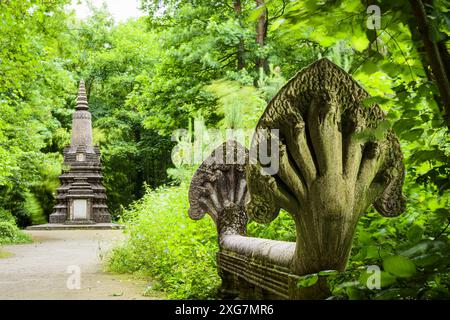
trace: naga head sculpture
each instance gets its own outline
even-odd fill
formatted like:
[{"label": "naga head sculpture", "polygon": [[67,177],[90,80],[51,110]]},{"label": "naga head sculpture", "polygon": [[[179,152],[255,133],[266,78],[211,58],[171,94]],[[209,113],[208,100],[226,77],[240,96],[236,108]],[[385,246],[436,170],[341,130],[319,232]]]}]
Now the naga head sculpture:
[{"label": "naga head sculpture", "polygon": [[190,218],[196,220],[202,219],[207,212],[216,224],[220,241],[223,236],[229,234],[246,235],[247,216],[244,205],[247,192],[245,176],[245,170],[248,159],[248,150],[240,144],[232,139],[224,143],[214,150],[210,156],[203,162],[197,170],[192,179],[189,191],[189,200],[190,204],[189,213]]},{"label": "naga head sculpture", "polygon": [[268,105],[257,125],[251,146],[249,164],[246,171],[249,196],[246,206],[249,217],[259,222],[268,223],[277,217],[281,208],[289,212],[296,224],[297,234],[297,245],[293,265],[294,273],[306,274],[328,269],[343,270],[347,262],[356,225],[360,216],[372,204],[381,215],[391,217],[399,214],[405,209],[405,201],[401,193],[405,171],[399,142],[392,130],[379,130],[386,122],[385,114],[378,105],[364,106],[363,101],[370,96],[350,75],[327,59],[321,59],[298,73],[281,89]]}]

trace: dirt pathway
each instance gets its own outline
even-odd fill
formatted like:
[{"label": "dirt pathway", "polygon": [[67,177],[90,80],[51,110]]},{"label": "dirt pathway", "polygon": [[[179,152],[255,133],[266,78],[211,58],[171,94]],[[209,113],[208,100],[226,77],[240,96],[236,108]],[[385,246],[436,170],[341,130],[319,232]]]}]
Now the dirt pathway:
[{"label": "dirt pathway", "polygon": [[162,299],[163,295],[145,298],[142,294],[149,283],[143,280],[132,279],[128,276],[110,274],[103,271],[102,259],[111,247],[124,239],[123,231],[117,230],[63,230],[59,231],[27,231],[34,239],[33,244],[4,246],[2,250],[11,253],[10,257],[0,259],[0,299],[139,299]]}]

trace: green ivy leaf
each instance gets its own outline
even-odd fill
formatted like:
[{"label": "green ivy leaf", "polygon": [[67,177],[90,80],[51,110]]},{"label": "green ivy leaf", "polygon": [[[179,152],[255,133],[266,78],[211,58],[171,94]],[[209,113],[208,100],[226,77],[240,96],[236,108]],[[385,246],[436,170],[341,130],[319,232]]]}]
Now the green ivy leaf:
[{"label": "green ivy leaf", "polygon": [[402,252],[401,255],[409,258],[421,255],[427,253],[443,251],[446,247],[446,245],[444,242],[440,241],[425,240],[420,242],[414,246]]},{"label": "green ivy leaf", "polygon": [[421,240],[423,235],[424,230],[419,226],[417,225],[413,225],[412,227],[408,229],[406,233],[407,235],[408,240],[413,243],[415,243]]},{"label": "green ivy leaf", "polygon": [[317,283],[317,282],[319,278],[318,274],[314,273],[316,274],[311,274],[300,277],[300,278],[298,281],[298,286],[301,287],[310,287]]},{"label": "green ivy leaf", "polygon": [[361,52],[362,51],[366,49],[369,44],[369,41],[365,35],[360,35],[362,36],[354,36],[351,38],[351,42],[353,46],[356,50]]},{"label": "green ivy leaf", "polygon": [[363,291],[355,287],[347,287],[345,291],[348,296],[349,300],[363,300],[368,298],[365,296]]},{"label": "green ivy leaf", "polygon": [[420,267],[426,267],[434,265],[441,260],[442,256],[440,254],[434,253],[430,253],[432,254],[425,254],[415,257],[413,260],[416,265]]},{"label": "green ivy leaf", "polygon": [[418,128],[416,129],[411,130],[404,132],[401,136],[401,137],[403,140],[412,141],[418,140],[422,135],[424,131],[423,129]]},{"label": "green ivy leaf", "polygon": [[446,160],[446,156],[444,152],[440,150],[420,150],[411,155],[411,156],[409,160],[411,163],[416,164],[420,164],[427,161],[438,161],[445,162]]},{"label": "green ivy leaf", "polygon": [[369,107],[375,104],[383,104],[388,102],[391,101],[387,98],[379,96],[372,96],[374,97],[369,97],[363,100],[363,104],[365,107]]},{"label": "green ivy leaf", "polygon": [[[395,276],[385,271],[381,271],[380,274],[380,284],[381,288],[385,288],[390,286],[395,283],[396,283],[397,279]],[[373,273],[362,272],[359,278],[359,283],[364,286],[365,286],[366,288],[369,277],[373,276]]]},{"label": "green ivy leaf", "polygon": [[318,272],[318,275],[321,276],[334,276],[340,273],[338,272],[340,271],[334,270],[326,270]]},{"label": "green ivy leaf", "polygon": [[406,297],[412,297],[416,296],[416,291],[412,289],[406,288],[390,288],[392,289],[385,290],[375,295],[374,299],[377,300],[388,300],[403,299]]},{"label": "green ivy leaf", "polygon": [[383,267],[385,271],[390,273],[398,277],[403,278],[408,278],[414,275],[416,271],[416,267],[414,263],[408,258],[404,256],[397,255],[388,257],[383,260]]},{"label": "green ivy leaf", "polygon": [[393,126],[393,127],[396,132],[396,133],[401,134],[404,132],[407,132],[411,130],[411,128],[415,127],[421,124],[422,123],[418,120],[413,118],[404,118],[395,122],[395,123]]}]

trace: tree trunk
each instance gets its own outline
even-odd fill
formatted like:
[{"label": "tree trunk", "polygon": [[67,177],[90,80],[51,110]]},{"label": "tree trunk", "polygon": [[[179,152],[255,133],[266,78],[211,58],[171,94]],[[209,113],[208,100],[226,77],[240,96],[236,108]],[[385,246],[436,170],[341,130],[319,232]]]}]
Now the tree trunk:
[{"label": "tree trunk", "polygon": [[[437,43],[439,52],[447,75],[447,79],[450,80],[450,55],[448,51],[447,47],[445,43],[446,41],[444,40]],[[424,5],[425,5],[429,8],[433,6],[433,0],[423,0]],[[438,32],[447,40],[448,40],[448,36],[442,32]],[[429,11],[425,13],[429,14]]]},{"label": "tree trunk", "polygon": [[[417,26],[417,22],[413,15],[408,21],[408,26],[411,33],[411,37],[414,44],[419,55],[420,60],[424,71],[428,80],[432,82],[434,81],[428,56],[425,48],[422,41],[421,36],[418,30]],[[433,94],[433,98],[438,106],[439,110],[443,111],[444,109],[441,98],[438,93]]]},{"label": "tree trunk", "polygon": [[[245,60],[244,56],[245,48],[244,40],[242,36],[240,36],[239,41],[237,48],[237,70],[241,70],[245,68]],[[235,14],[242,28],[242,22],[241,18],[242,12],[241,0],[234,0],[233,3]]]},{"label": "tree trunk", "polygon": [[445,41],[442,41],[438,43],[438,47],[445,69],[446,75],[447,73],[447,77],[450,81],[450,54],[447,47],[445,43]]},{"label": "tree trunk", "polygon": [[[256,42],[262,50],[265,46],[265,42],[267,34],[268,28],[268,11],[265,7],[260,14],[257,21],[256,32]],[[264,72],[268,73],[269,69],[268,61],[266,57],[258,56],[256,60],[256,68],[258,72],[263,67]],[[256,8],[260,8],[265,6],[265,0],[256,0]]]},{"label": "tree trunk", "polygon": [[[142,154],[139,154],[138,156],[134,158],[137,163],[133,164],[133,168],[134,167],[136,171],[134,190],[134,194],[136,198],[136,199],[140,199],[144,194],[144,184],[145,180],[144,175],[144,171],[143,167],[145,162],[142,158]],[[133,129],[135,142],[138,145],[142,138],[141,131],[142,129],[140,125],[136,124]]]},{"label": "tree trunk", "polygon": [[[417,27],[420,35],[434,76],[434,80],[439,90],[444,111],[444,117],[448,127],[450,128],[450,87],[449,76],[445,63],[448,58],[448,54],[446,48],[440,50],[440,46],[431,39],[431,30],[427,19],[427,15],[422,0],[410,0],[411,8],[417,22]],[[446,51],[447,55],[444,55]]]}]

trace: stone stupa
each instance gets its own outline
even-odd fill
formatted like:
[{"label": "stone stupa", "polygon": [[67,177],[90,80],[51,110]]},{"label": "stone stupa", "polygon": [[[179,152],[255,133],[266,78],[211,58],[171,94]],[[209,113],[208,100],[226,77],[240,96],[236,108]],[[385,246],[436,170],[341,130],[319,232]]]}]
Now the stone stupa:
[{"label": "stone stupa", "polygon": [[111,223],[111,217],[106,202],[106,189],[102,184],[102,180],[100,156],[100,151],[98,147],[93,145],[92,132],[91,114],[88,110],[88,105],[84,81],[80,81],[76,110],[73,114],[72,119],[72,132],[71,145],[65,148],[63,152],[64,158],[64,166],[67,168],[60,177],[61,185],[57,190],[56,203],[53,213],[50,216],[50,224],[82,225],[86,224],[107,223]]}]

